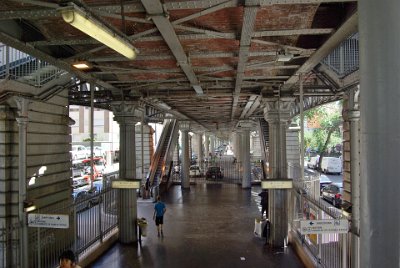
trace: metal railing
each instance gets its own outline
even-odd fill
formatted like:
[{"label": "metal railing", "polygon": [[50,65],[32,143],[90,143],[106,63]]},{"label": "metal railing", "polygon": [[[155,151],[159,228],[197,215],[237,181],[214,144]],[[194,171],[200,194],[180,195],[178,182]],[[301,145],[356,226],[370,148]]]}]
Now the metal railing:
[{"label": "metal railing", "polygon": [[[46,228],[28,227],[29,242],[28,247],[30,268],[45,268],[58,266],[58,259],[62,251],[69,249],[73,250],[79,258],[93,251],[102,244],[103,241],[118,231],[117,227],[118,223],[117,209],[118,191],[111,188],[111,180],[118,176],[117,173],[108,174],[103,177],[102,190],[87,196],[72,203],[69,201],[59,203],[47,208],[33,211],[29,213],[60,215],[69,215],[69,228]],[[18,267],[19,263],[19,240],[18,233],[20,227],[17,223],[8,228],[0,227],[0,267]]]},{"label": "metal railing", "polygon": [[18,50],[0,43],[0,79],[5,79],[16,80],[36,87],[40,87],[50,81],[58,78],[66,72],[44,61],[42,61],[36,58]]},{"label": "metal railing", "polygon": [[359,51],[358,32],[344,41],[323,60],[322,62],[326,65],[332,70],[340,77],[344,77],[349,74],[359,69]]},{"label": "metal railing", "polygon": [[[300,220],[319,220],[342,219],[348,219],[341,210],[336,208],[322,200],[319,196],[320,189],[318,173],[305,171],[305,179],[303,180],[298,176],[293,177],[294,187],[292,194],[292,202],[290,203],[292,207],[292,213],[289,227],[303,247],[313,258],[318,267],[341,268],[350,267],[350,243],[351,237],[350,233],[342,234],[335,233],[321,234],[314,234],[302,235],[300,231]],[[299,166],[289,165],[289,173],[296,174],[300,174]]]}]

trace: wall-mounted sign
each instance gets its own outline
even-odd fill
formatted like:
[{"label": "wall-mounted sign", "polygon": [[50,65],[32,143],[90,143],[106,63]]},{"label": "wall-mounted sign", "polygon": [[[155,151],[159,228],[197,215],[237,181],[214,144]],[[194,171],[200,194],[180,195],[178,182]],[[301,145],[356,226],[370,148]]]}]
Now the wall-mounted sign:
[{"label": "wall-mounted sign", "polygon": [[58,228],[65,229],[69,228],[69,217],[68,215],[64,215],[44,214],[43,214],[32,213],[28,214],[28,226],[31,227],[52,228]]},{"label": "wall-mounted sign", "polygon": [[347,219],[333,219],[331,220],[301,220],[300,223],[300,230],[301,234],[317,234],[338,233],[347,233],[349,230],[349,224]]},{"label": "wall-mounted sign", "polygon": [[139,180],[116,180],[112,181],[112,188],[121,189],[139,189],[140,187],[141,181]]},{"label": "wall-mounted sign", "polygon": [[289,189],[293,188],[293,180],[291,179],[269,179],[261,181],[261,188],[264,189]]}]

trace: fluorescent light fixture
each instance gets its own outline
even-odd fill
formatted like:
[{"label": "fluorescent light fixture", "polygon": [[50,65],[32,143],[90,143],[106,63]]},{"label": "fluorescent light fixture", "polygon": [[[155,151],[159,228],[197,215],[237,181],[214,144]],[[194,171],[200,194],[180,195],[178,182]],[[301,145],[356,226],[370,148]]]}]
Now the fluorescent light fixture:
[{"label": "fluorescent light fixture", "polygon": [[77,63],[73,63],[72,66],[78,69],[83,70],[90,69],[91,67],[91,65],[89,63],[85,62],[75,62]]},{"label": "fluorescent light fixture", "polygon": [[36,206],[34,205],[32,201],[24,201],[23,204],[24,207],[24,211],[28,213],[29,212],[36,210]]},{"label": "fluorescent light fixture", "polygon": [[74,4],[70,2],[69,6],[61,8],[59,10],[64,20],[64,21],[107,46],[128,58],[129,59],[133,59],[136,57],[136,53],[135,48],[131,45],[129,41],[119,36],[103,24],[94,18],[88,13],[84,11]]}]

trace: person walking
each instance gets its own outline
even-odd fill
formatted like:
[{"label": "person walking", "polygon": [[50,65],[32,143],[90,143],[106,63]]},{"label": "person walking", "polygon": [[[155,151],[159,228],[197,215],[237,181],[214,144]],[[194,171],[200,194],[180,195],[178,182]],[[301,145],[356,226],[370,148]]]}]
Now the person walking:
[{"label": "person walking", "polygon": [[63,251],[59,257],[59,268],[80,268],[82,267],[78,265],[76,259],[74,252],[71,250],[65,250],[64,253]]},{"label": "person walking", "polygon": [[261,217],[262,219],[264,215],[264,211],[266,214],[266,218],[268,218],[268,191],[265,189],[263,189],[261,193],[259,195],[261,198],[260,204],[261,206]]},{"label": "person walking", "polygon": [[157,196],[157,202],[154,207],[153,221],[154,219],[155,221],[158,232],[158,238],[160,235],[160,233],[163,237],[163,227],[162,229],[163,223],[163,218],[166,211],[166,207],[164,203],[162,202],[161,201],[161,197],[159,196]]}]

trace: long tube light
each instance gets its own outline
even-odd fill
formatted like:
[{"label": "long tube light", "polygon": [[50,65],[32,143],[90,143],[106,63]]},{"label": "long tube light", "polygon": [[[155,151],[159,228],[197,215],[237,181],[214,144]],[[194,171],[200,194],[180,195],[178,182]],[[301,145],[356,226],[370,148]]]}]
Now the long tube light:
[{"label": "long tube light", "polygon": [[136,51],[134,47],[126,40],[119,36],[108,28],[103,24],[94,18],[74,4],[71,3],[69,6],[61,8],[59,10],[65,22],[69,23],[69,24],[95,39],[119,53],[123,55],[129,59],[134,59],[136,56]]}]

